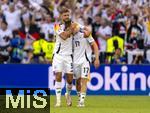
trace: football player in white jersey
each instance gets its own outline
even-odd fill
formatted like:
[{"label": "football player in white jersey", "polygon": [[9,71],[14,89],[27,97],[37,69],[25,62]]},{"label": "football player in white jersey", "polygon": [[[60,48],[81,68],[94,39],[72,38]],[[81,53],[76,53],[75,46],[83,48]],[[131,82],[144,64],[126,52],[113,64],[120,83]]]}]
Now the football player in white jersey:
[{"label": "football player in white jersey", "polygon": [[62,77],[62,73],[65,73],[66,77],[67,85],[66,91],[67,93],[66,97],[67,99],[67,105],[70,106],[71,106],[72,102],[71,101],[70,93],[72,88],[73,74],[73,59],[72,55],[73,55],[72,49],[73,51],[72,44],[72,36],[73,30],[75,25],[71,22],[70,15],[70,10],[66,8],[62,8],[61,13],[60,11],[62,23],[59,27],[55,34],[56,36],[56,42],[54,52],[53,62],[52,65],[54,73],[56,77],[55,85],[56,97],[56,107],[60,107],[61,105],[61,89],[62,91],[61,85]]},{"label": "football player in white jersey", "polygon": [[[73,63],[74,71],[74,76],[76,80],[76,87],[77,93],[79,97],[78,107],[84,107],[84,101],[86,96],[87,84],[88,76],[90,73],[90,68],[91,58],[89,57],[92,57],[92,50],[91,52],[92,48],[95,56],[94,65],[97,69],[98,68],[100,64],[99,59],[99,54],[98,47],[95,41],[91,35],[90,36],[90,32],[87,28],[80,25],[73,31],[76,31],[76,34],[75,34],[73,39],[74,45]],[[76,30],[79,29],[81,30]]]}]

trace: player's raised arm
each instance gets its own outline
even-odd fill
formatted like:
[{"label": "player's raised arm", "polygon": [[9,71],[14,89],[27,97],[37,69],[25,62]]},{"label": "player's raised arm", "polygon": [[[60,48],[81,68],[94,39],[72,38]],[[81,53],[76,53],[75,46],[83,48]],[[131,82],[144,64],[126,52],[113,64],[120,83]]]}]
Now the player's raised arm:
[{"label": "player's raised arm", "polygon": [[98,68],[100,65],[99,56],[99,52],[98,47],[95,41],[91,43],[92,48],[95,56],[94,64],[95,68]]},{"label": "player's raised arm", "polygon": [[83,30],[84,34],[84,37],[87,38],[87,39],[91,46],[93,50],[95,56],[94,65],[97,69],[100,65],[99,56],[99,50],[97,45],[91,34],[90,30],[86,27],[84,27],[84,32]]}]

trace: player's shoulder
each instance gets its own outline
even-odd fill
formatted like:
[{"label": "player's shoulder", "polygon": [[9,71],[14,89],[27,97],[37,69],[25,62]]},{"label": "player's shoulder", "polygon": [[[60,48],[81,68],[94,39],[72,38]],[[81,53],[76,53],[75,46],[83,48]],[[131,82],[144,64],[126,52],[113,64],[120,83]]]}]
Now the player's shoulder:
[{"label": "player's shoulder", "polygon": [[63,23],[55,23],[54,26],[54,30],[56,33],[63,30],[65,26]]},{"label": "player's shoulder", "polygon": [[65,24],[61,23],[59,25],[59,30],[63,30],[65,28]]},{"label": "player's shoulder", "polygon": [[61,27],[66,26],[62,23],[59,23],[60,28]]},{"label": "player's shoulder", "polygon": [[93,36],[92,35],[91,33],[90,36],[89,36],[85,39],[90,42],[93,42],[94,40]]}]

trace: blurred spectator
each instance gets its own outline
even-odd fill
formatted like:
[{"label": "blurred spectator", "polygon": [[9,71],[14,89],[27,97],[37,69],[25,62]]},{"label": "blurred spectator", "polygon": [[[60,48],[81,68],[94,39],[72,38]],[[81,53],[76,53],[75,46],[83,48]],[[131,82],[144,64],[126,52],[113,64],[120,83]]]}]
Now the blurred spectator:
[{"label": "blurred spectator", "polygon": [[22,62],[20,63],[25,64],[30,64],[33,57],[33,53],[32,49],[28,49],[30,50],[24,50]]},{"label": "blurred spectator", "polygon": [[42,65],[45,61],[44,57],[45,55],[44,50],[43,52],[42,45],[44,45],[46,42],[45,38],[44,40],[45,36],[43,33],[41,33],[39,38],[33,42],[33,57],[31,62],[35,64],[37,64],[42,63]]},{"label": "blurred spectator", "polygon": [[10,47],[10,41],[13,37],[12,32],[8,29],[7,25],[8,26],[7,22],[6,21],[2,21],[0,31],[0,63],[3,63],[8,61],[11,48]]},{"label": "blurred spectator", "polygon": [[108,64],[110,62],[112,57],[113,57],[113,53],[115,53],[115,52],[118,48],[122,50],[120,51],[122,56],[123,54],[124,56],[124,41],[121,37],[117,36],[118,35],[114,33],[113,36],[114,34],[114,36],[108,39],[107,42],[107,58],[106,56]]},{"label": "blurred spectator", "polygon": [[53,55],[54,45],[55,47],[54,37],[53,35],[49,35],[49,39],[47,40],[45,40],[45,36],[42,32],[40,35],[40,38],[37,40],[33,42],[33,58],[32,63],[42,63],[51,64],[52,62]]},{"label": "blurred spectator", "polygon": [[133,15],[131,19],[131,23],[129,28],[127,32],[127,42],[130,42],[128,43],[133,44],[134,48],[133,46],[134,49],[138,48],[138,42],[139,44],[142,39],[142,32],[143,32],[141,27],[139,26],[138,21],[138,16],[137,15]]},{"label": "blurred spectator", "polygon": [[98,40],[100,51],[100,57],[101,55],[100,59],[101,63],[105,63],[106,55],[106,49],[107,45],[106,41],[112,36],[112,29],[108,24],[108,22],[106,18],[101,18],[101,25],[98,31],[97,30]]},{"label": "blurred spectator", "polygon": [[93,38],[97,41],[97,35],[96,34],[99,29],[101,20],[101,14],[97,14],[94,18],[94,21],[92,25],[92,34]]},{"label": "blurred spectator", "polygon": [[[100,59],[101,63],[105,63],[106,60],[110,61],[114,54],[116,49],[120,48],[123,56],[127,52],[132,53],[137,50],[143,51],[143,53],[149,54],[148,52],[150,48],[150,0],[0,0],[0,38],[1,54],[0,59],[2,64],[7,62],[12,63],[51,63],[52,51],[54,44],[53,40],[55,33],[55,24],[58,27],[60,22],[59,13],[62,7],[67,7],[71,9],[72,13],[71,17],[74,21],[86,26],[92,31],[92,34],[99,46],[99,50],[101,54]],[[23,43],[21,47],[19,42],[25,42]],[[41,43],[43,45],[35,47],[35,45],[39,45]],[[18,62],[15,58],[21,59]],[[43,33],[43,36],[39,35]],[[38,51],[38,54],[35,52]],[[35,49],[39,48],[39,50]],[[7,56],[11,55],[11,57]]]},{"label": "blurred spectator", "polygon": [[44,57],[46,65],[47,64],[52,64],[53,54],[54,46],[55,48],[54,36],[50,34],[49,37],[49,39],[44,42],[46,43],[42,44],[42,50],[45,54]]},{"label": "blurred spectator", "polygon": [[37,26],[38,25],[34,24],[35,23],[31,21],[33,20],[25,19],[23,22],[23,24],[21,28],[19,30],[19,34],[21,38],[25,40],[25,44],[24,48],[25,50],[32,49],[32,43],[33,41],[38,39],[39,38],[39,34],[40,30]]},{"label": "blurred spectator", "polygon": [[126,64],[126,58],[124,57],[122,57],[122,52],[120,51],[123,51],[119,48],[117,49],[116,49],[112,59],[111,62],[111,64]]},{"label": "blurred spectator", "polygon": [[7,0],[2,0],[1,3],[2,4],[1,7],[1,11],[8,11],[9,10],[9,6],[8,5],[9,1]]},{"label": "blurred spectator", "polygon": [[15,7],[14,3],[10,3],[9,5],[9,9],[7,12],[7,10],[3,12],[3,13],[5,17],[5,19],[8,24],[8,28],[13,31],[14,30],[16,30],[20,28],[21,26],[21,12],[22,14],[21,10],[16,10]]},{"label": "blurred spectator", "polygon": [[41,5],[41,3],[42,5],[44,1],[42,0],[29,0],[29,2],[33,2]]},{"label": "blurred spectator", "polygon": [[45,34],[45,39],[48,40],[49,40],[49,35],[54,35],[54,23],[52,21],[52,17],[50,15],[46,15],[44,22],[41,24],[41,32]]},{"label": "blurred spectator", "polygon": [[13,38],[12,31],[8,29],[8,25],[6,21],[2,21],[1,25],[0,34],[0,47],[5,47],[9,45],[10,43],[10,39],[12,39]]},{"label": "blurred spectator", "polygon": [[132,64],[149,64],[149,61],[145,59],[143,55],[137,55],[133,56],[133,59]]},{"label": "blurred spectator", "polygon": [[100,0],[93,0],[92,6],[93,4],[92,9],[92,17],[93,17],[97,14],[99,13],[99,9],[101,8],[100,4]]},{"label": "blurred spectator", "polygon": [[74,14],[73,15],[73,19],[74,21],[80,23],[78,24],[84,25],[84,17],[82,13],[83,13],[83,10],[76,8]]},{"label": "blurred spectator", "polygon": [[37,26],[40,27],[40,25],[41,25],[44,14],[40,11],[42,10],[37,10],[39,11],[35,11],[33,15],[34,21]]},{"label": "blurred spectator", "polygon": [[11,45],[12,49],[11,56],[10,54],[11,58],[10,63],[21,63],[24,58],[24,50],[23,49],[25,42],[24,40],[20,38],[19,34],[16,32],[14,33],[14,37],[11,41]]},{"label": "blurred spectator", "polygon": [[118,35],[119,36],[124,40],[125,40],[126,31],[126,27],[125,23],[126,19],[122,12],[123,11],[118,11],[115,18],[114,17],[113,23],[112,30],[113,28],[113,33]]},{"label": "blurred spectator", "polygon": [[[150,48],[150,13],[146,19],[145,17],[145,22],[143,18],[144,29],[145,33],[145,35],[144,33],[145,39],[145,46],[149,46]],[[147,14],[150,10],[150,7],[148,11]]]},{"label": "blurred spectator", "polygon": [[132,2],[132,0],[120,0],[123,5],[130,5]]}]

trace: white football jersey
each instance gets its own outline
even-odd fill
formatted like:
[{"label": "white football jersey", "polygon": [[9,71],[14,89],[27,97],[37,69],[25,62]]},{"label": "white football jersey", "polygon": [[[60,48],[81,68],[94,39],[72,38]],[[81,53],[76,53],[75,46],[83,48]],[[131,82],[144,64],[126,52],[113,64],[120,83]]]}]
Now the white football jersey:
[{"label": "white football jersey", "polygon": [[[111,37],[112,35],[112,28],[109,26],[103,27],[101,26],[98,31],[98,33],[102,34],[104,36]],[[98,37],[98,42],[100,46],[100,51],[102,52],[106,52],[107,43],[106,40],[102,39],[104,38]]]},{"label": "white football jersey", "polygon": [[64,56],[68,55],[72,55],[73,54],[73,50],[72,46],[73,48],[72,43],[72,36],[65,40],[64,40],[59,36],[63,31],[64,33],[65,25],[63,24],[61,25],[60,25],[58,30],[57,30],[55,34],[56,38],[56,42],[54,52],[54,54],[64,55]]},{"label": "white football jersey", "polygon": [[75,35],[74,36],[73,44],[74,42],[73,46],[74,44],[74,50],[73,48],[74,52],[73,56],[74,62],[74,64],[81,64],[86,60],[90,62],[91,62],[91,57],[90,59],[92,52],[90,44],[93,42],[94,42],[94,40],[92,36],[88,38],[84,38],[84,33],[80,32],[79,32]]},{"label": "white football jersey", "polygon": [[15,30],[20,28],[21,26],[21,18],[20,20],[21,16],[21,11],[19,10],[17,10],[13,12],[8,11],[4,11],[4,15],[6,19],[6,21],[8,24],[8,28],[11,30]]},{"label": "white football jersey", "polygon": [[6,37],[12,38],[13,37],[12,32],[8,29],[5,31],[4,32],[1,28],[0,30],[0,45],[1,47],[8,46],[10,44],[10,40],[8,41],[6,41]]}]

